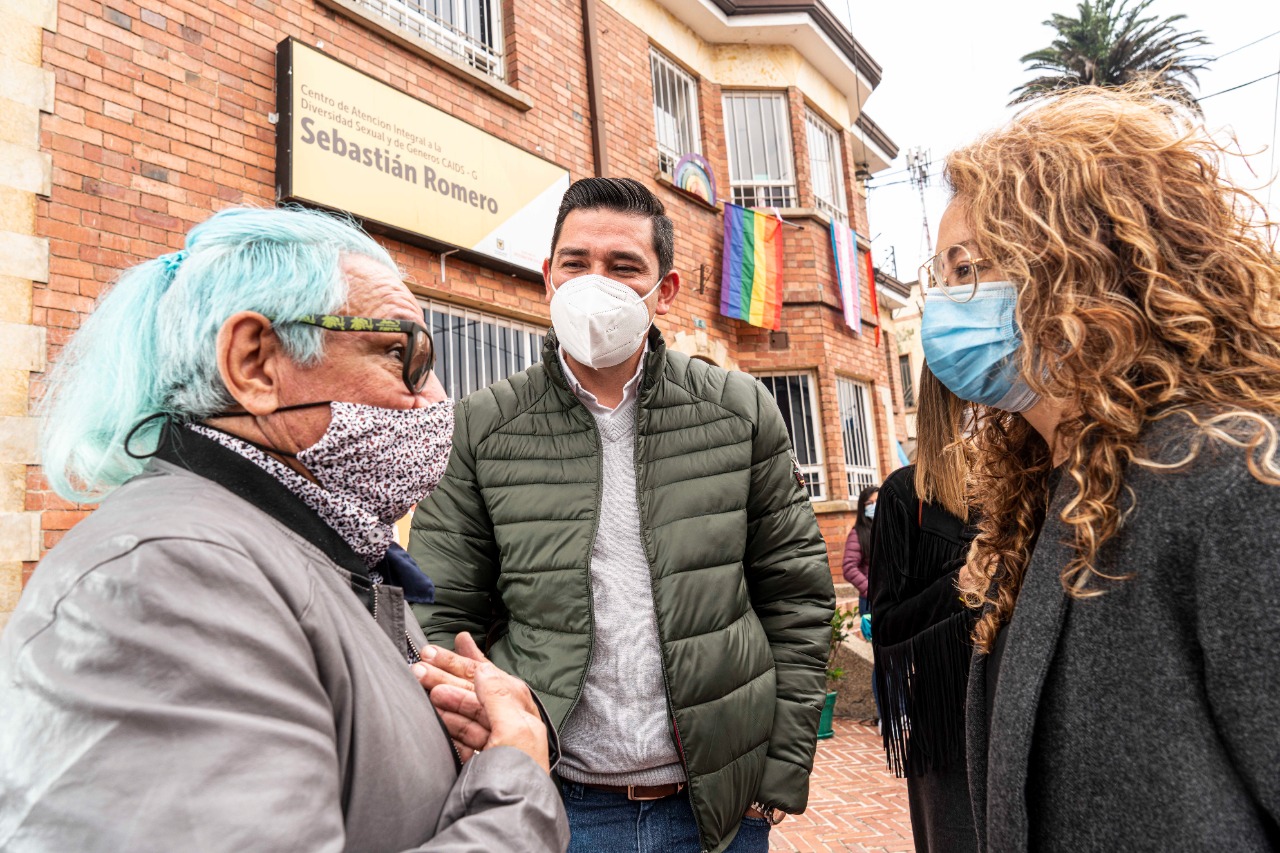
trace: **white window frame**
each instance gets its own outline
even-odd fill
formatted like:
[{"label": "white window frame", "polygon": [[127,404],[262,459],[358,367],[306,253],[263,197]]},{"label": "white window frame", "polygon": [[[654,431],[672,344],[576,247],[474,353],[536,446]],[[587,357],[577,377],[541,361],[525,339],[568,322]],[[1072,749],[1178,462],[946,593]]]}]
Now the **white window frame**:
[{"label": "white window frame", "polygon": [[[812,503],[828,500],[828,491],[822,435],[823,422],[821,417],[817,383],[814,374],[809,372],[757,373],[756,378],[764,384],[782,412],[798,467]],[[781,386],[787,389],[785,399],[778,395],[778,380],[799,379],[803,386],[798,406],[800,417],[808,421],[810,433],[803,441],[797,443],[793,425],[797,404],[790,399],[790,385]]]},{"label": "white window frame", "polygon": [[[785,93],[766,91],[724,92],[722,96],[727,156],[730,168],[730,184],[733,203],[748,207],[796,207],[796,183],[793,159],[789,104]],[[758,121],[753,121],[752,102],[759,103]]]},{"label": "white window frame", "polygon": [[479,71],[498,80],[505,80],[505,70],[501,0],[350,0],[392,26],[457,58]]},{"label": "white window frame", "polygon": [[[419,300],[436,352],[436,373],[450,398],[455,400],[525,369],[541,360],[541,349],[546,333],[545,328],[442,302]],[[502,347],[505,332],[506,348]]]},{"label": "white window frame", "polygon": [[848,223],[848,214],[842,160],[841,134],[811,109],[806,107],[805,114],[806,136],[810,161],[810,180],[815,196],[816,208],[840,223]]},{"label": "white window frame", "polygon": [[657,49],[651,49],[651,79],[653,92],[655,132],[660,171],[672,177],[675,165],[682,156],[692,153],[701,154],[701,144],[696,79]]},{"label": "white window frame", "polygon": [[871,390],[868,384],[843,376],[837,376],[836,381],[840,423],[844,455],[844,470],[849,500],[855,500],[863,487],[879,485],[878,446]]}]

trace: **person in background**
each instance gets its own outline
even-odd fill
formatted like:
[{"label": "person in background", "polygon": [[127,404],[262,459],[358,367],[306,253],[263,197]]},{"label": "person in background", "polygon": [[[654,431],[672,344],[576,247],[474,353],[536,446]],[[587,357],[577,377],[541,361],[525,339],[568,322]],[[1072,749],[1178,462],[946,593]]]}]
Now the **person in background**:
[{"label": "person in background", "polygon": [[874,517],[878,493],[878,486],[866,486],[859,492],[854,524],[847,535],[842,565],[842,573],[846,581],[857,590],[859,598],[859,611],[863,613],[867,612],[867,566],[869,559],[869,536]]},{"label": "person in background", "polygon": [[658,198],[634,179],[585,178],[572,184],[562,199],[544,272],[553,326],[539,364],[461,401],[453,455],[439,490],[415,513],[410,549],[437,581],[436,601],[418,610],[431,641],[448,647],[459,630],[488,638],[488,654],[536,689],[561,732],[563,758],[558,769],[575,851],[764,851],[771,823],[805,808],[822,702],[835,595],[823,541],[796,467],[784,421],[770,393],[756,380],[668,350],[653,320],[668,313],[679,291],[672,224]]},{"label": "person in background", "polygon": [[921,339],[932,370],[956,395],[987,407],[974,433],[973,494],[982,518],[961,586],[980,610],[968,705],[969,771],[980,843],[985,850],[1273,850],[1280,846],[1280,468],[1280,267],[1273,230],[1255,201],[1226,178],[1224,153],[1194,114],[1151,89],[1082,88],[1047,99],[947,157],[945,171],[954,196],[939,225],[939,254],[928,266]]},{"label": "person in background", "polygon": [[869,594],[873,623],[874,671],[883,711],[882,728],[888,764],[897,775],[906,777],[912,829],[916,851],[971,851],[977,849],[965,769],[964,709],[974,616],[963,604],[956,585],[974,534],[965,490],[969,466],[961,429],[967,406],[939,383],[925,363],[921,371],[917,422],[918,444],[915,464],[893,472],[882,485],[873,529],[869,573]]},{"label": "person in background", "polygon": [[528,687],[487,662],[472,660],[475,702],[484,707],[484,751],[461,764],[415,670],[424,641],[405,599],[432,600],[431,580],[393,542],[392,524],[435,487],[446,466],[454,412],[432,372],[433,348],[418,305],[386,250],[345,220],[302,210],[229,209],[193,228],[182,250],[127,270],[64,349],[48,385],[42,468],[55,490],[70,501],[105,500],[61,540],[37,567],[0,642],[0,848],[9,851],[473,851],[563,851],[569,838],[566,818],[549,771],[554,747]]},{"label": "person in background", "polygon": [[[859,493],[854,524],[847,536],[842,565],[842,573],[846,581],[854,586],[858,594],[858,612],[861,616],[870,614],[867,593],[867,581],[870,550],[870,533],[875,512],[878,490],[877,486],[866,486]],[[873,671],[872,676],[873,698],[876,706],[876,722],[879,726],[881,712],[878,692]]]}]

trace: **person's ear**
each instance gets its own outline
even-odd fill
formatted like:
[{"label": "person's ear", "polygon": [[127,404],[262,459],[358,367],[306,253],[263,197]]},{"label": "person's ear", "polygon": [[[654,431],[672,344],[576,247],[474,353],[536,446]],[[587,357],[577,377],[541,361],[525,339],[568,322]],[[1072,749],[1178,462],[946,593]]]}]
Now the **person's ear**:
[{"label": "person's ear", "polygon": [[680,289],[681,282],[679,273],[673,269],[667,273],[661,281],[658,293],[658,299],[655,314],[659,316],[668,313]]},{"label": "person's ear", "polygon": [[279,406],[281,367],[287,357],[272,327],[271,321],[257,312],[243,311],[233,315],[223,323],[216,340],[216,351],[219,373],[223,383],[234,400],[246,411],[254,415],[265,415],[274,412]]},{"label": "person's ear", "polygon": [[543,260],[542,269],[546,293],[546,297],[548,301],[553,297],[554,293],[551,270],[551,262],[549,258]]}]

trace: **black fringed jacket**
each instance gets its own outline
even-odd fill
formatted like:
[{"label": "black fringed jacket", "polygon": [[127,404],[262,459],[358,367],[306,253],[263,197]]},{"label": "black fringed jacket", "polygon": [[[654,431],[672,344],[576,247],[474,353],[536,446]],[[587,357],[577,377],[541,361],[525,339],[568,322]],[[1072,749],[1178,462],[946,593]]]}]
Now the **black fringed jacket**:
[{"label": "black fringed jacket", "polygon": [[914,487],[915,465],[894,471],[881,488],[872,534],[869,587],[876,680],[880,698],[886,750],[895,774],[915,776],[964,761],[964,702],[972,648],[969,638],[975,616],[962,605],[956,586],[958,573],[975,530],[934,504],[921,504]]}]

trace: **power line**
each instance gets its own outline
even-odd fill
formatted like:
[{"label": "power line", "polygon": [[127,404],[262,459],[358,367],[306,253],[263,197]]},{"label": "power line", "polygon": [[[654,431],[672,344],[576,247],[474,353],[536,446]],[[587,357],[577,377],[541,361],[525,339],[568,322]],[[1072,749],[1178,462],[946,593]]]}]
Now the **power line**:
[{"label": "power line", "polygon": [[1258,83],[1280,75],[1280,70],[1279,70],[1253,80],[1198,98],[1197,101],[1202,101]]},{"label": "power line", "polygon": [[[869,182],[912,172],[911,167],[904,167],[895,170],[871,176],[868,180],[868,188],[882,188],[911,182],[910,178],[885,184],[873,184]],[[1280,29],[1252,41],[1211,58],[1210,62],[1219,60],[1272,38],[1280,34]],[[1253,80],[1197,99],[1201,101],[1251,85],[1255,83],[1264,81],[1280,74],[1279,71]],[[846,0],[846,9],[851,18],[851,12],[848,0]]]},{"label": "power line", "polygon": [[1212,58],[1210,61],[1215,61],[1255,45],[1280,34],[1280,29],[1267,35],[1257,39],[1247,44],[1238,47]]},{"label": "power line", "polygon": [[[884,184],[868,184],[868,190],[877,190],[895,186],[915,183],[916,179],[913,175],[913,177],[902,179]],[[942,174],[940,169],[932,172],[928,173],[927,177],[938,177]]]},{"label": "power line", "polygon": [[1271,145],[1271,150],[1267,198],[1267,205],[1270,206],[1273,189],[1277,179],[1275,166],[1276,158],[1277,131],[1280,124],[1280,67],[1276,73],[1277,78],[1276,93],[1273,108],[1273,137]]}]

